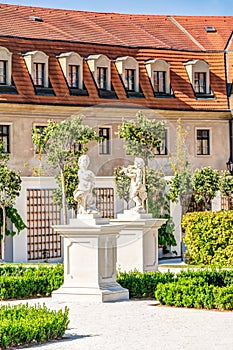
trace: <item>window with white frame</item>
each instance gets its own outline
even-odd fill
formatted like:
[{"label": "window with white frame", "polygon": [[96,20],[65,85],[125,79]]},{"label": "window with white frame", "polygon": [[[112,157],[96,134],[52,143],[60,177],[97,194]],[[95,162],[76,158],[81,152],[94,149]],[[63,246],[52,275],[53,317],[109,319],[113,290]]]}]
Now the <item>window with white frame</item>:
[{"label": "window with white frame", "polygon": [[11,77],[12,71],[11,73],[12,65],[12,54],[7,48],[0,46],[0,84],[3,85],[11,85]]},{"label": "window with white frame", "polygon": [[207,93],[206,88],[206,72],[194,72],[194,91],[197,93],[201,94],[205,94]]},{"label": "window with white frame", "polygon": [[3,144],[4,150],[4,152],[9,153],[10,153],[10,125],[0,125],[0,140]]},{"label": "window with white frame", "polygon": [[168,132],[166,128],[165,130],[164,136],[161,140],[160,146],[156,147],[155,152],[156,155],[168,155]]},{"label": "window with white frame", "polygon": [[115,64],[119,74],[121,77],[127,92],[139,92],[139,68],[138,61],[134,58],[129,56],[126,56],[122,57],[118,57],[115,62]]},{"label": "window with white frame", "polygon": [[76,88],[80,87],[79,86],[79,66],[75,65],[69,65],[68,68],[68,83],[69,87]]},{"label": "window with white frame", "polygon": [[107,90],[107,68],[105,67],[97,67],[97,85],[99,89]]},{"label": "window with white frame", "polygon": [[135,69],[125,69],[125,86],[127,91],[135,91],[135,79],[136,73]]},{"label": "window with white frame", "polygon": [[99,154],[103,154],[102,155],[106,154],[110,154],[110,128],[99,128],[99,135],[102,139],[99,142]]},{"label": "window with white frame", "polygon": [[33,79],[34,85],[40,87],[44,87],[45,85],[45,64],[43,63],[34,63],[33,66]]},{"label": "window with white frame", "polygon": [[184,64],[194,91],[197,97],[202,97],[207,94],[211,94],[210,79],[210,73],[209,64],[206,62],[202,60],[192,60],[185,63]]},{"label": "window with white frame", "polygon": [[40,51],[32,51],[25,53],[23,56],[28,69],[30,75],[31,75],[33,82],[36,87],[41,87],[45,88],[49,86],[48,71],[48,60],[49,58],[44,52]]},{"label": "window with white frame", "polygon": [[7,61],[2,61],[1,59],[0,64],[0,84],[2,85],[6,85],[6,75],[7,75],[6,71]]},{"label": "window with white frame", "polygon": [[57,56],[59,62],[62,69],[64,75],[68,84],[69,88],[74,89],[83,89],[83,59],[78,53],[74,52],[66,52],[68,53],[63,53]]},{"label": "window with white frame", "polygon": [[170,67],[169,63],[164,60],[160,59],[154,59],[152,60],[146,61],[145,65],[146,65],[147,72],[154,90],[155,94],[162,95],[167,94],[165,95],[170,95],[171,93],[170,78]]},{"label": "window with white frame", "polygon": [[111,91],[111,63],[110,59],[106,56],[101,54],[97,55],[89,55],[87,59],[87,62],[90,70],[92,74],[98,88],[99,89],[104,90]]},{"label": "window with white frame", "polygon": [[153,79],[154,91],[158,93],[166,93],[166,72],[164,71],[153,71]]},{"label": "window with white frame", "polygon": [[196,132],[196,137],[197,151],[197,155],[210,155],[210,130],[206,129],[197,129]]}]

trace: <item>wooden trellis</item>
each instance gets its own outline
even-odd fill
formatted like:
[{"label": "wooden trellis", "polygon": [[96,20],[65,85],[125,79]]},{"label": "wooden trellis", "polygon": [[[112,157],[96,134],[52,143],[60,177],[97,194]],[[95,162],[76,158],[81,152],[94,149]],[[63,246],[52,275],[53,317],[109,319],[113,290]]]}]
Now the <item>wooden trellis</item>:
[{"label": "wooden trellis", "polygon": [[53,189],[27,189],[27,221],[28,231],[27,240],[28,260],[44,260],[52,258],[61,258],[61,237],[56,233],[54,231],[51,226],[53,225],[60,224],[60,210],[58,206],[53,203]]},{"label": "wooden trellis", "polygon": [[114,218],[114,189],[112,188],[95,188],[96,198],[96,206],[101,214],[103,218]]},{"label": "wooden trellis", "polygon": [[233,210],[233,199],[228,197],[221,197],[221,210]]}]

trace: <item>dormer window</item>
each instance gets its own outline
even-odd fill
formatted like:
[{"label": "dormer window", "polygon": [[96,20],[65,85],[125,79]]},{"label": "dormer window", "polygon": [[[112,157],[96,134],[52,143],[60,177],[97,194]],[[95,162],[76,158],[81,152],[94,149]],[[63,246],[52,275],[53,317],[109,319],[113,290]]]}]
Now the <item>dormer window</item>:
[{"label": "dormer window", "polygon": [[31,51],[24,54],[23,54],[25,62],[27,66],[30,75],[31,75],[33,82],[35,86],[44,87],[48,87],[49,85],[48,72],[48,60],[49,58],[44,52],[40,51]]},{"label": "dormer window", "polygon": [[210,80],[209,64],[202,60],[192,60],[185,63],[184,64],[194,91],[195,94],[197,98],[209,97],[211,95]]},{"label": "dormer window", "polygon": [[0,93],[7,94],[13,94],[17,93],[17,91],[14,85],[12,78],[12,54],[7,48],[0,46]]},{"label": "dormer window", "polygon": [[74,52],[68,52],[66,53],[62,53],[59,55],[57,57],[66,80],[71,94],[76,95],[82,94],[80,90],[83,90],[83,59],[78,53]]},{"label": "dormer window", "polygon": [[138,61],[134,58],[129,56],[125,56],[123,57],[118,57],[115,62],[116,67],[121,78],[128,96],[129,97],[143,97],[141,93],[140,94],[139,83],[139,66]]},{"label": "dormer window", "polygon": [[89,67],[95,81],[98,89],[111,91],[111,63],[108,57],[104,55],[100,54],[98,55],[92,55],[88,56],[87,61]]},{"label": "dormer window", "polygon": [[87,58],[87,63],[91,72],[97,88],[98,90],[99,97],[104,98],[109,98],[113,99],[117,98],[115,92],[112,88],[111,81],[111,62],[110,60],[107,56],[100,54],[96,55],[89,55]]},{"label": "dormer window", "polygon": [[44,52],[40,51],[30,51],[28,52],[23,54],[24,59],[29,73],[30,75],[35,88],[35,91],[37,95],[49,95],[53,96],[54,94],[53,90],[50,85],[49,83],[48,70],[48,64],[49,56],[47,56]]},{"label": "dormer window", "polygon": [[159,59],[152,59],[154,60],[150,60],[145,63],[148,75],[150,79],[155,95],[156,96],[163,97],[161,96],[171,95],[170,78],[170,65],[165,60]]}]

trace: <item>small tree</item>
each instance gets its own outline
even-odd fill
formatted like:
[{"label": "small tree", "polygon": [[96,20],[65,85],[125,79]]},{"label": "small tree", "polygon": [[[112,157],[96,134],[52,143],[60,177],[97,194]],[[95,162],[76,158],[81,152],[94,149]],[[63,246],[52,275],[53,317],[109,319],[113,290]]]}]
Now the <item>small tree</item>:
[{"label": "small tree", "polygon": [[168,194],[171,201],[175,202],[180,199],[182,210],[184,210],[184,203],[187,195],[191,196],[192,192],[192,188],[191,179],[192,177],[191,172],[190,161],[187,149],[186,142],[188,133],[183,127],[179,118],[176,132],[177,130],[176,139],[176,151],[174,156],[170,163],[174,174],[174,176],[170,182],[170,186]]},{"label": "small tree", "polygon": [[222,196],[233,199],[233,176],[227,171],[222,171],[221,174],[221,176],[219,180],[219,189]]},{"label": "small tree", "polygon": [[[32,130],[32,140],[38,153],[46,153],[45,156],[46,160],[52,168],[59,170],[60,176],[58,183],[61,187],[63,213],[64,217],[64,223],[67,223],[67,203],[66,199],[67,193],[66,180],[64,179],[68,177],[69,170],[69,166],[75,162],[77,163],[80,155],[86,153],[88,149],[85,144],[93,140],[99,140],[94,130],[88,126],[82,124],[82,116],[72,116],[70,119],[57,123],[49,119],[48,126],[40,134],[35,126]],[[75,176],[75,181],[77,181],[77,176]]]},{"label": "small tree", "polygon": [[13,206],[17,197],[19,196],[21,188],[21,179],[19,173],[13,170],[8,168],[9,155],[5,153],[3,143],[0,143],[0,210],[1,208],[0,215],[1,235],[2,243],[1,241],[2,255],[3,261],[5,257],[5,235],[14,235],[16,232],[9,229],[6,224],[6,218],[8,217],[15,226],[18,232],[19,232],[26,227],[17,211]]},{"label": "small tree", "polygon": [[[124,140],[124,146],[128,154],[139,157],[143,158],[145,162],[145,165],[147,168],[149,160],[155,157],[155,149],[161,145],[161,141],[165,135],[165,128],[166,122],[164,121],[151,120],[146,118],[140,111],[136,115],[136,120],[124,121],[122,123],[118,128],[118,136]],[[146,186],[146,181],[145,170],[143,182]],[[146,200],[146,208],[148,212],[148,200]]]},{"label": "small tree", "polygon": [[214,199],[219,188],[219,178],[220,178],[218,170],[213,169],[210,167],[203,167],[203,168],[195,170],[192,180],[192,182],[194,193],[194,197],[196,202],[204,202],[205,208],[205,210],[211,210],[211,200]]},{"label": "small tree", "polygon": [[165,128],[166,122],[164,121],[151,120],[146,118],[140,111],[136,115],[136,120],[124,121],[122,123],[118,128],[119,129],[118,136],[124,140],[124,146],[128,154],[139,157],[143,158],[147,167],[148,164],[148,160],[155,157],[155,149],[161,145],[161,141],[165,135]]},{"label": "small tree", "polygon": [[124,200],[127,204],[127,210],[129,206],[130,192],[130,184],[131,180],[130,179],[125,173],[123,170],[124,166],[120,166],[114,169],[114,181],[116,185],[116,192],[119,198]]}]

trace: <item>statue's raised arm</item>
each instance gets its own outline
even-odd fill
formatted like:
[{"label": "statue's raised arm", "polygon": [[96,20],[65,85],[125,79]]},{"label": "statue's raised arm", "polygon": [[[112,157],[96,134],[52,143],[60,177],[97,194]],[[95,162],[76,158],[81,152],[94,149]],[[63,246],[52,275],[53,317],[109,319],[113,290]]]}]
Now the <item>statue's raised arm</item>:
[{"label": "statue's raised arm", "polygon": [[134,201],[135,203],[135,207],[131,209],[135,210],[134,211],[142,213],[145,212],[144,206],[144,202],[147,197],[146,187],[143,183],[143,170],[145,166],[144,160],[141,158],[136,157],[134,161],[134,165],[130,165],[126,168],[123,168],[123,172],[131,179],[130,192],[130,199]]}]

